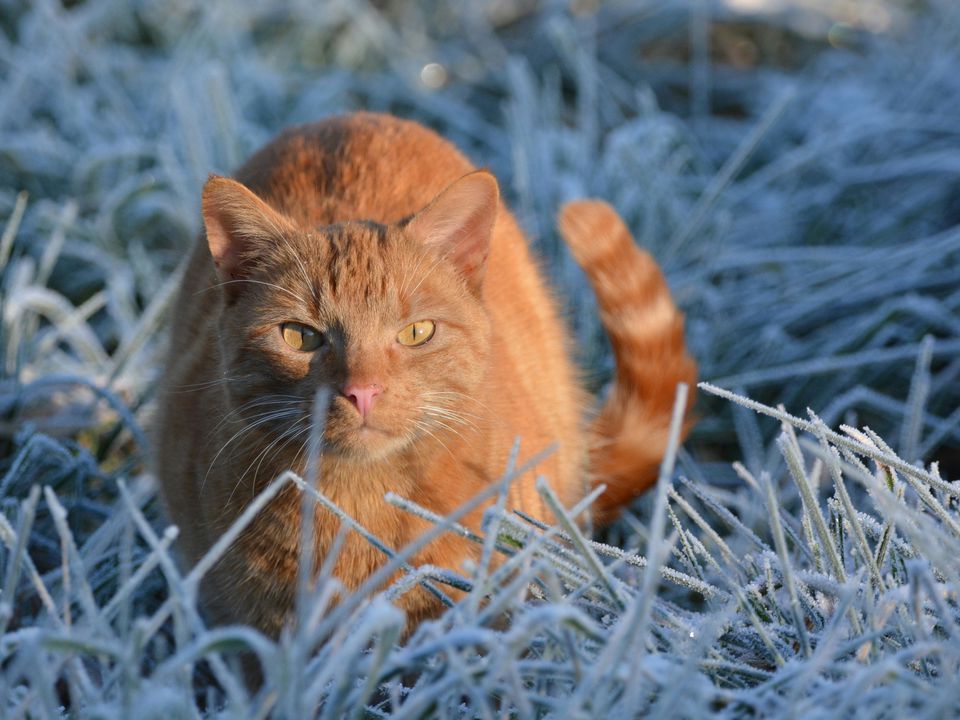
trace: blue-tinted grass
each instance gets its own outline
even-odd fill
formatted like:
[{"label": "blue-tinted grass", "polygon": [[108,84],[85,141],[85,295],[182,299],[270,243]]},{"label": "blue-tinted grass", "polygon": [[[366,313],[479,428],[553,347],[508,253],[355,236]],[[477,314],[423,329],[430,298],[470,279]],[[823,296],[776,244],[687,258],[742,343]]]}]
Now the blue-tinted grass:
[{"label": "blue-tinted grass", "polygon": [[[0,717],[703,717],[945,717],[958,713],[960,544],[960,250],[960,20],[952,3],[837,2],[825,16],[798,0],[783,13],[736,14],[743,3],[680,2],[542,3],[226,3],[43,0],[0,8],[0,364]],[[562,200],[591,194],[610,200],[667,270],[705,380],[696,403],[701,422],[661,487],[592,545],[563,510],[554,528],[540,528],[499,505],[489,512],[481,562],[458,577],[421,567],[383,598],[353,598],[327,613],[334,581],[303,589],[295,629],[272,641],[246,628],[207,628],[194,600],[199,575],[177,567],[149,473],[149,426],[165,321],[179,260],[199,228],[198,192],[209,171],[228,172],[282,126],[359,108],[397,112],[436,127],[496,174],[558,288],[592,385],[600,392],[612,366],[586,282],[557,237],[553,216]],[[469,598],[398,646],[403,620],[387,599],[420,581],[474,588]],[[253,653],[267,669],[265,687],[251,695],[241,681],[239,651]]]}]

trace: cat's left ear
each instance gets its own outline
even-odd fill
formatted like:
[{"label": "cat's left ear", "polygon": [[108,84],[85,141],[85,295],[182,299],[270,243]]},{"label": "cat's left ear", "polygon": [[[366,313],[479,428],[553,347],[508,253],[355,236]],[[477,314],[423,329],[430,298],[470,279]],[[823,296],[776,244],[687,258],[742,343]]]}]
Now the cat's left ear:
[{"label": "cat's left ear", "polygon": [[295,226],[284,215],[274,209],[242,184],[229,178],[212,175],[205,184],[202,195],[202,209],[208,245],[219,277],[224,282],[242,278],[248,274],[252,265],[269,254],[284,238],[296,232]]},{"label": "cat's left ear", "polygon": [[483,169],[466,175],[453,183],[407,223],[406,230],[410,235],[425,245],[434,248],[451,260],[476,293],[482,285],[493,227],[496,219],[499,202],[499,192],[497,182],[492,174]]}]

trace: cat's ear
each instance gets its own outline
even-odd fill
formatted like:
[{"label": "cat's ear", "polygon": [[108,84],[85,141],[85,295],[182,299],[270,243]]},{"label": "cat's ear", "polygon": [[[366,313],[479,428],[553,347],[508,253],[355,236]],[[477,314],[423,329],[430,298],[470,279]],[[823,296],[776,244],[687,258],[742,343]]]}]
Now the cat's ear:
[{"label": "cat's ear", "polygon": [[250,271],[250,262],[267,254],[285,237],[295,232],[295,227],[285,216],[275,210],[242,184],[226,177],[211,175],[204,187],[202,195],[202,211],[208,244],[218,275],[223,282],[242,278]]},{"label": "cat's ear", "polygon": [[406,224],[406,232],[425,245],[434,248],[450,259],[475,291],[481,287],[493,228],[497,216],[499,193],[497,182],[491,173],[481,170],[466,175],[453,183]]}]

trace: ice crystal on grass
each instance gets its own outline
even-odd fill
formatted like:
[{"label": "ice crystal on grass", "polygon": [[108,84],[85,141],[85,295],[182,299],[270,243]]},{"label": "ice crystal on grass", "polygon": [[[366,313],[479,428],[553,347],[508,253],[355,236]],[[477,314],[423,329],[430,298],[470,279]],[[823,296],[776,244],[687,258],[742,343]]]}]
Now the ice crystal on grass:
[{"label": "ice crystal on grass", "polygon": [[[0,512],[0,717],[397,717],[945,717],[960,712],[960,514],[960,300],[958,11],[951,2],[788,3],[747,16],[736,2],[576,3],[209,3],[41,0],[0,9]],[[480,560],[458,572],[408,566],[411,550],[386,547],[369,528],[356,527],[407,575],[381,596],[354,595],[333,608],[334,578],[302,583],[291,628],[274,640],[242,627],[209,628],[195,602],[199,580],[223,545],[192,571],[175,564],[176,531],[160,518],[149,468],[151,407],[166,317],[183,254],[198,228],[198,192],[209,171],[228,172],[282,126],[359,108],[397,112],[437,128],[496,174],[563,297],[591,383],[600,391],[612,367],[587,284],[555,233],[553,213],[564,199],[590,194],[609,199],[664,266],[687,319],[687,336],[707,381],[697,391],[698,428],[685,448],[668,457],[658,488],[598,539],[582,532],[583,507],[560,508],[546,479],[538,485],[557,522],[545,527],[504,507],[500,484],[480,535],[397,496],[385,500],[478,542]],[[388,601],[418,584],[445,597],[451,586],[469,591],[465,599],[400,643],[404,619]],[[265,686],[252,693],[243,682],[242,655],[262,665]],[[250,513],[287,483],[310,487],[289,473],[261,494]],[[310,490],[304,506],[330,501]]]}]

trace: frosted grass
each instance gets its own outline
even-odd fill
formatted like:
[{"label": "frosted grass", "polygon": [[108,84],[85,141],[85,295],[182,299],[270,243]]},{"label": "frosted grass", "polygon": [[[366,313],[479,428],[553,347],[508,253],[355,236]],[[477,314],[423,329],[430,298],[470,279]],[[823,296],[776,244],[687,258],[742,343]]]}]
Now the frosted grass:
[{"label": "frosted grass", "polygon": [[[95,592],[90,548],[79,548],[63,507],[49,486],[15,505],[14,521],[0,521],[0,536],[6,548],[5,589],[29,581],[20,596],[37,596],[45,610],[34,625],[5,630],[0,646],[8,659],[2,679],[10,713],[55,714],[65,692],[73,706],[123,717],[131,708],[154,707],[159,716],[193,704],[196,666],[206,666],[217,682],[207,688],[210,713],[231,717],[376,714],[466,716],[511,712],[519,716],[623,714],[740,716],[754,707],[762,715],[816,712],[827,699],[844,705],[853,686],[862,694],[853,715],[895,717],[909,706],[923,718],[957,707],[951,672],[960,658],[956,602],[960,532],[955,510],[934,467],[909,466],[864,432],[848,430],[845,435],[734,394],[730,398],[785,421],[779,446],[804,502],[795,510],[782,506],[769,473],[747,483],[742,501],[767,503],[768,526],[752,536],[751,552],[735,553],[727,543],[738,534],[702,495],[672,481],[673,451],[665,460],[651,532],[666,541],[653,559],[586,540],[576,528],[575,513],[561,508],[545,483],[539,487],[559,523],[555,529],[540,527],[497,507],[488,512],[487,527],[498,527],[501,565],[492,571],[477,567],[457,584],[475,593],[439,620],[423,624],[404,647],[394,644],[402,631],[402,615],[382,599],[365,602],[357,594],[324,617],[335,583],[328,578],[299,593],[309,612],[276,642],[243,628],[207,629],[193,606],[197,581],[223,548],[214,548],[196,570],[182,577],[168,553],[174,532],[158,538],[125,485],[111,515],[123,581],[110,596]],[[41,575],[26,548],[39,511],[51,515],[59,562]],[[167,590],[150,594],[169,597],[157,610],[132,620],[129,602],[158,564]],[[264,665],[270,690],[248,697],[234,660],[241,649],[254,652]],[[285,482],[303,480],[286,475],[271,485],[224,539],[224,545]],[[443,574],[423,569],[411,576],[450,582]],[[850,497],[853,485],[870,496],[857,508]],[[405,564],[404,553],[391,559],[383,577]],[[811,442],[797,443],[796,431],[806,432]],[[13,609],[2,605],[5,624]]]},{"label": "frosted grass", "polygon": [[[270,4],[90,1],[71,6],[43,0],[0,11],[0,426],[0,717],[745,717],[940,717],[958,713],[960,531],[957,450],[960,443],[960,262],[957,198],[960,17],[948,1],[914,15],[891,1],[816,9],[807,1],[750,20],[718,2],[609,3],[596,15],[548,2],[535,11],[507,3],[377,4],[291,0]],[[663,263],[687,319],[687,335],[706,380],[697,393],[698,430],[685,448],[667,457],[658,488],[597,542],[581,531],[584,507],[560,508],[545,477],[537,484],[557,522],[545,527],[504,506],[509,465],[478,535],[399,496],[386,500],[477,543],[480,560],[458,572],[409,566],[412,548],[391,548],[362,528],[404,578],[379,597],[355,595],[334,608],[335,579],[302,580],[293,625],[276,640],[242,627],[208,628],[196,605],[196,584],[216,554],[192,572],[179,568],[171,551],[178,533],[160,518],[149,468],[151,414],[162,336],[184,249],[198,229],[198,192],[209,171],[227,172],[282,126],[360,107],[398,112],[437,127],[497,176],[562,294],[591,382],[600,389],[613,369],[586,282],[557,237],[552,216],[563,199],[596,194],[613,202],[639,238]],[[467,596],[400,645],[404,619],[387,600],[418,586]],[[718,22],[761,54],[756,65],[732,71]],[[265,667],[265,688],[251,694],[242,681],[241,653]],[[808,60],[763,56],[764,33],[777,36]],[[449,82],[437,90],[420,79],[426,62],[442,64]],[[287,474],[258,501],[290,482],[309,489],[309,480]],[[303,506],[329,500],[306,491]]]}]

